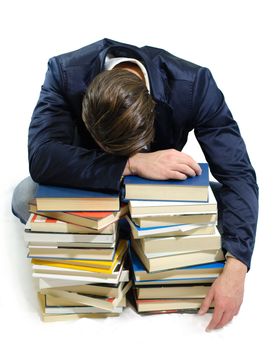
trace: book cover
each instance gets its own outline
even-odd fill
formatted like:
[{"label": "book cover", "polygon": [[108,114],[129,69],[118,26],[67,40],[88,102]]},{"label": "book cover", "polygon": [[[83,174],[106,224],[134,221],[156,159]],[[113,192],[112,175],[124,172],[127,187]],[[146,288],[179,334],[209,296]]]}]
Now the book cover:
[{"label": "book cover", "polygon": [[199,176],[189,177],[185,180],[153,180],[142,178],[138,176],[125,176],[124,180],[125,194],[125,200],[157,200],[198,201],[206,202],[208,199],[209,173],[207,163],[201,163],[202,172]]},{"label": "book cover", "polygon": [[98,192],[68,187],[45,185],[39,184],[35,196],[37,208],[38,211],[116,211],[120,209],[119,194]]},{"label": "book cover", "polygon": [[202,174],[198,176],[190,177],[189,177],[185,180],[154,180],[148,179],[133,175],[129,175],[124,177],[124,185],[133,185],[137,184],[142,185],[151,185],[155,186],[160,185],[164,185],[185,186],[208,186],[209,184],[209,175],[208,164],[206,163],[199,163],[200,166],[202,170]]}]

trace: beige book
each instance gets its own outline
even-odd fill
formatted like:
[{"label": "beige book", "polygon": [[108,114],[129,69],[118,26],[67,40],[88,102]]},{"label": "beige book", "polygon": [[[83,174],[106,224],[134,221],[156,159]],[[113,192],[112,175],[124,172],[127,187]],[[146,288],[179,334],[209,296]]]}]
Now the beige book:
[{"label": "beige book", "polygon": [[191,309],[199,309],[204,299],[202,298],[198,298],[196,299],[158,299],[154,300],[148,299],[140,299],[136,300],[136,304],[138,312],[156,311],[165,310],[170,310]]},{"label": "beige book", "polygon": [[113,317],[117,317],[121,314],[119,313],[106,312],[100,313],[79,313],[65,314],[61,314],[57,313],[49,314],[46,313],[45,296],[40,293],[37,293],[40,308],[40,312],[41,320],[45,322],[50,322],[65,321],[76,320],[82,318],[102,318]]},{"label": "beige book", "polygon": [[144,253],[138,240],[132,239],[131,242],[134,249],[144,265],[149,272],[172,269],[179,267],[189,266],[201,264],[218,261],[224,260],[224,256],[221,249],[209,250],[200,251],[181,254],[153,257],[155,258],[148,258]]},{"label": "beige book", "polygon": [[217,220],[217,214],[191,214],[187,215],[183,214],[184,215],[175,215],[157,216],[153,216],[134,218],[133,222],[141,228],[149,228],[154,227],[174,225],[195,224],[216,224]]},{"label": "beige book", "polygon": [[178,286],[144,287],[136,287],[136,294],[138,299],[155,299],[176,298],[205,298],[211,286],[200,285],[192,286],[194,285],[188,286]]},{"label": "beige book", "polygon": [[213,250],[221,248],[221,235],[216,228],[215,234],[205,235],[193,235],[176,237],[156,238],[147,238],[139,239],[143,251],[148,257],[148,254],[153,254],[160,253],[164,255],[166,252],[166,255],[171,254],[171,256],[175,252],[179,253],[196,251],[201,250]]},{"label": "beige book", "polygon": [[129,209],[131,217],[133,218],[149,216],[164,216],[178,214],[176,215],[189,214],[217,214],[217,203],[211,187],[209,185],[208,190],[209,195],[208,198],[208,202],[180,201],[151,201],[147,200],[143,201],[131,200],[129,202]]}]

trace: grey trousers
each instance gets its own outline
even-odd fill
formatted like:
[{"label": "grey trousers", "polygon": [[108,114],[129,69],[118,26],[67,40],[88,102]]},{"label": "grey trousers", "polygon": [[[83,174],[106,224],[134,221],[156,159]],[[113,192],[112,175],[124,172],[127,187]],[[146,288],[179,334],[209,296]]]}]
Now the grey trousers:
[{"label": "grey trousers", "polygon": [[37,183],[34,182],[31,178],[32,177],[27,177],[18,184],[13,193],[12,200],[12,211],[15,216],[25,225],[30,215],[28,208],[28,204],[31,199],[34,198],[35,193],[37,188]]},{"label": "grey trousers", "polygon": [[[12,211],[15,216],[25,225],[30,215],[28,208],[28,204],[30,200],[34,197],[38,184],[33,181],[31,177],[27,177],[18,184],[14,191],[12,199]],[[219,203],[220,194],[222,186],[219,182],[210,182],[211,187],[218,203]],[[222,212],[219,208],[219,220],[220,222]],[[221,225],[218,224],[219,230],[221,230]]]}]

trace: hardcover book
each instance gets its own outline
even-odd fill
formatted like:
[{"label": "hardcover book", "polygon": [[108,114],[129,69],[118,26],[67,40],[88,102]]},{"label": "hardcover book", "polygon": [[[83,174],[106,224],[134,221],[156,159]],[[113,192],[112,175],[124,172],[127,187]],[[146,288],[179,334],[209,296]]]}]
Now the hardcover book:
[{"label": "hardcover book", "polygon": [[202,174],[198,176],[189,177],[185,180],[151,180],[139,177],[140,176],[125,176],[124,180],[125,192],[125,200],[153,200],[196,201],[202,201],[206,202],[208,199],[209,173],[207,163],[201,163],[200,166],[202,170]]},{"label": "hardcover book", "polygon": [[57,186],[45,185],[40,184],[35,195],[36,203],[38,211],[118,211],[120,208],[119,194],[111,194],[91,191],[74,188]]}]

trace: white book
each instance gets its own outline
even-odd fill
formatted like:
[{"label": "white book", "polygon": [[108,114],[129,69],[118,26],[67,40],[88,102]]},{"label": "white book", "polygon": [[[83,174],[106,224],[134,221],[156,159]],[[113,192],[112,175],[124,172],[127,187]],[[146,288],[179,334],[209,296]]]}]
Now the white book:
[{"label": "white book", "polygon": [[44,233],[25,231],[24,234],[24,238],[25,242],[45,242],[68,243],[96,243],[113,244],[116,240],[116,233],[112,234],[105,235],[99,234],[86,234],[54,233]]},{"label": "white book", "polygon": [[57,286],[78,285],[80,284],[99,283],[116,284],[120,282],[128,282],[129,280],[129,270],[123,270],[120,275],[117,276],[112,278],[101,278],[85,276],[64,275],[60,274],[47,274],[38,272],[34,272],[32,273],[32,277],[37,278],[57,280]]},{"label": "white book", "polygon": [[64,306],[58,307],[60,306],[46,306],[44,310],[46,314],[85,314],[90,313],[88,314],[96,313],[100,314],[101,313],[106,313],[110,312],[115,313],[121,313],[123,309],[122,307],[116,307],[111,311],[91,306],[74,306],[68,307]]}]

